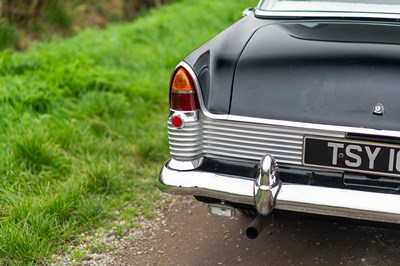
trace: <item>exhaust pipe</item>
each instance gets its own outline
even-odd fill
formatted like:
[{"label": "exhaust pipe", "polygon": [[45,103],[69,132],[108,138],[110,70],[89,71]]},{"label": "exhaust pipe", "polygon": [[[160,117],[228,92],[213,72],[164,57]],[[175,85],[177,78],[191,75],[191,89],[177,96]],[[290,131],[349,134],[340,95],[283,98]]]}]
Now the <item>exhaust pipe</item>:
[{"label": "exhaust pipe", "polygon": [[265,216],[261,215],[258,215],[247,228],[246,231],[246,236],[250,239],[256,239],[268,223],[271,220],[272,216],[272,215]]}]

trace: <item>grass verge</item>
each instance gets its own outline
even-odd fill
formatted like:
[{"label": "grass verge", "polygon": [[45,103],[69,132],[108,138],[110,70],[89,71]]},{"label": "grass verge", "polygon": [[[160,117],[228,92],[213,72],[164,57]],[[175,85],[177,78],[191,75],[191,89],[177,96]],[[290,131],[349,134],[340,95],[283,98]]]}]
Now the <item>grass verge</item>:
[{"label": "grass verge", "polygon": [[207,0],[194,2],[188,0],[161,7],[132,23],[113,26],[104,31],[86,30],[77,36],[67,40],[55,40],[50,43],[37,43],[28,53],[14,54],[7,51],[0,53],[0,172],[0,263],[9,264],[34,263],[46,263],[55,252],[63,252],[66,242],[82,232],[109,223],[114,219],[134,221],[139,212],[151,218],[151,210],[156,207],[159,194],[153,180],[168,156],[165,118],[168,113],[168,85],[171,72],[177,63],[189,52],[239,18],[242,10],[248,6],[255,5],[254,1]]}]

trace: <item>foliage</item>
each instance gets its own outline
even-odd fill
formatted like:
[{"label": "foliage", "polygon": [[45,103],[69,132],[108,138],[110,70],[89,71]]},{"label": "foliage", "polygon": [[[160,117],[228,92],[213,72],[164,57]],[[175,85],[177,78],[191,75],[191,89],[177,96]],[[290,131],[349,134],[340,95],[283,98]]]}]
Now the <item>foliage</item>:
[{"label": "foliage", "polygon": [[138,16],[143,10],[147,10],[152,7],[159,7],[168,0],[73,0],[69,1],[57,0],[0,0],[0,50],[10,47],[21,49],[27,48],[29,39],[46,39],[54,35],[66,36],[78,31],[85,27],[91,26],[104,27],[109,23],[130,20]]},{"label": "foliage", "polygon": [[[157,204],[159,194],[154,182],[162,163],[168,158],[165,116],[168,112],[168,85],[171,72],[177,63],[189,52],[239,18],[242,10],[255,2],[251,1],[206,0],[193,2],[188,0],[165,6],[132,23],[113,26],[104,31],[89,29],[68,40],[55,40],[50,43],[37,43],[28,53],[12,53],[5,51],[0,53],[0,217],[0,264],[46,263],[54,252],[62,252],[65,241],[86,230],[106,223],[112,218],[133,220],[140,212],[151,218],[151,211]],[[116,210],[122,210],[119,217],[112,217]]]},{"label": "foliage", "polygon": [[0,19],[0,51],[9,47],[11,47],[17,43],[20,39],[20,33],[16,27],[8,22]]}]

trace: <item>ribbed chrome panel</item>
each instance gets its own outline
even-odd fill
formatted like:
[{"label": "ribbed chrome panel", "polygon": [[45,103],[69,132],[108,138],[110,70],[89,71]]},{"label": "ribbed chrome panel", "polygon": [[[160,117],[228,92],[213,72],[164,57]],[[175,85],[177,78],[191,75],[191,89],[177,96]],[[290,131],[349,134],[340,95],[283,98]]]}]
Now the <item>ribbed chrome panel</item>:
[{"label": "ribbed chrome panel", "polygon": [[180,129],[174,128],[170,122],[168,122],[168,133],[169,139],[170,153],[172,157],[178,160],[191,160],[197,158],[203,154],[203,139],[204,137],[202,133],[202,119],[196,122],[186,123],[184,127]]},{"label": "ribbed chrome panel", "polygon": [[171,156],[178,160],[191,160],[201,156],[225,159],[232,159],[255,162],[259,161],[263,155],[267,153],[273,155],[279,163],[288,164],[301,165],[302,159],[303,140],[304,136],[345,137],[344,132],[339,132],[299,128],[240,122],[215,119],[211,119],[201,114],[199,122],[187,123],[183,129],[176,129],[172,125],[168,125]]}]

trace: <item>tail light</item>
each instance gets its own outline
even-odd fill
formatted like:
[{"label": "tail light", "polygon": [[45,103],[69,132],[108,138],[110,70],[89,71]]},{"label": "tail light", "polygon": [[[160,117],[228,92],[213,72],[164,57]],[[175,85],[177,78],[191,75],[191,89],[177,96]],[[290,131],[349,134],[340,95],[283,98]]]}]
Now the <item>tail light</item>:
[{"label": "tail light", "polygon": [[192,77],[186,69],[182,67],[176,69],[172,78],[170,89],[170,109],[178,111],[191,111],[199,109],[199,103],[196,91],[195,83]]}]

